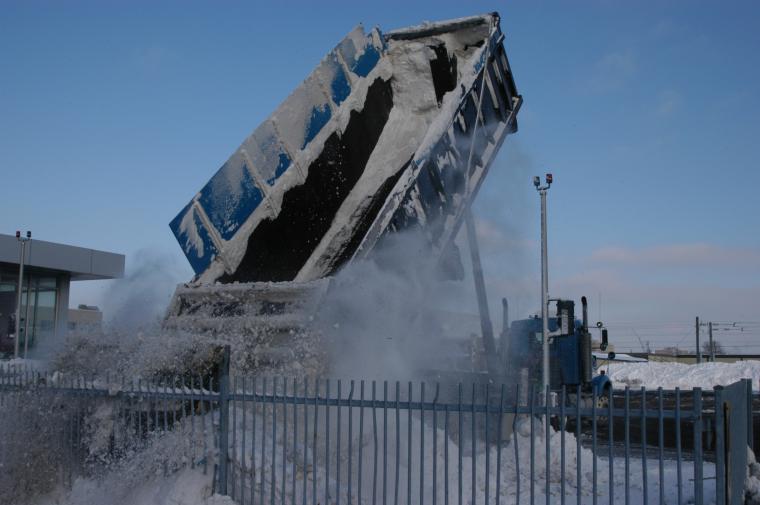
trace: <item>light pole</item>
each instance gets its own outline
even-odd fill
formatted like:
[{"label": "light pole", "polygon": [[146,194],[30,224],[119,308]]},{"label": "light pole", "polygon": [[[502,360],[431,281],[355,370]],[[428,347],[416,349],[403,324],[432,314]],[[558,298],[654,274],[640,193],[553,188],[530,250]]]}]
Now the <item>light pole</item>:
[{"label": "light pole", "polygon": [[539,176],[535,176],[532,181],[540,196],[541,208],[541,306],[542,328],[542,347],[543,353],[542,376],[542,384],[543,390],[545,393],[550,384],[549,342],[548,317],[548,305],[549,301],[548,286],[548,264],[547,241],[547,206],[546,201],[547,191],[550,187],[553,181],[553,175],[549,173],[545,175],[545,185],[541,187],[541,180]]},{"label": "light pole", "polygon": [[27,242],[31,240],[31,231],[26,231],[26,237],[21,237],[21,232],[17,230],[16,233],[16,237],[19,242],[20,248],[19,276],[17,302],[15,318],[15,328],[14,357],[19,358],[19,339],[21,328],[21,323],[20,319],[22,299],[24,266],[26,246]]}]

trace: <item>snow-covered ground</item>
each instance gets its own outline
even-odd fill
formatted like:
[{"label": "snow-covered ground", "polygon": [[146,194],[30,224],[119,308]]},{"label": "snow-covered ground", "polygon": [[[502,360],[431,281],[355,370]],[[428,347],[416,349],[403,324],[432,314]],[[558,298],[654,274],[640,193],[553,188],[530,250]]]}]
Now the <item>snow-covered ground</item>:
[{"label": "snow-covered ground", "polygon": [[652,362],[643,363],[611,363],[600,368],[606,370],[615,387],[644,387],[654,389],[661,387],[668,389],[679,388],[686,389],[697,387],[709,390],[718,385],[728,385],[742,379],[752,379],[755,391],[760,385],[760,361],[739,361],[732,363],[715,362],[698,364],[688,364],[673,362]]}]

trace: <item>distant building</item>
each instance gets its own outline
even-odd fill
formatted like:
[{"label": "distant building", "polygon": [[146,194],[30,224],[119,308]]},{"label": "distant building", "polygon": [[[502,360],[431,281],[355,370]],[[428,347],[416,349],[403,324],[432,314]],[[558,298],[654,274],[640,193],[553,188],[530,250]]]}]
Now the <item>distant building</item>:
[{"label": "distant building", "polygon": [[124,274],[125,255],[38,240],[32,240],[27,243],[24,262],[24,276],[21,293],[21,310],[18,324],[16,324],[20,251],[19,242],[15,236],[0,234],[0,356],[13,356],[17,334],[19,339],[19,347],[23,352],[26,336],[28,336],[28,348],[32,349],[46,339],[63,338],[69,327],[69,290],[71,282],[78,281],[121,278]]},{"label": "distant building", "polygon": [[78,333],[88,333],[101,331],[102,327],[103,314],[98,307],[80,304],[77,309],[68,309],[68,321],[67,328],[69,332]]}]

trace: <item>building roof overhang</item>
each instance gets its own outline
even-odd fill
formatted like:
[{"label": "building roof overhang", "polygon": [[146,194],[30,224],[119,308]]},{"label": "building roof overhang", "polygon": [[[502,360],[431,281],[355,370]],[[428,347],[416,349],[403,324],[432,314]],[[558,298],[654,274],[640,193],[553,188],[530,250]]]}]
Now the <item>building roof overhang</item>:
[{"label": "building roof overhang", "polygon": [[[32,267],[69,273],[72,281],[81,280],[96,280],[120,278],[124,276],[125,256],[121,254],[33,239],[27,242],[24,265]],[[0,262],[18,265],[20,257],[20,245],[18,239],[11,235],[0,234]]]}]

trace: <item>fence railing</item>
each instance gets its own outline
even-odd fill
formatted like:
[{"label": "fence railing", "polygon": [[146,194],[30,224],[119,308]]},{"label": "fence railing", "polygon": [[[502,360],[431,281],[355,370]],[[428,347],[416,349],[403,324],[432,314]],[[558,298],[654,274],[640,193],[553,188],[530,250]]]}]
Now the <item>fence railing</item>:
[{"label": "fence railing", "polygon": [[33,442],[29,435],[51,425],[43,441],[61,449],[56,457],[47,456],[56,478],[70,483],[73,476],[94,474],[99,465],[116,462],[165,438],[172,449],[160,463],[165,474],[189,466],[213,475],[215,491],[242,503],[299,504],[364,504],[561,503],[737,503],[742,494],[747,464],[746,446],[751,436],[751,386],[747,380],[716,390],[610,390],[601,397],[574,387],[547,394],[529,386],[481,384],[433,384],[405,382],[232,377],[224,373],[218,378],[187,377],[145,381],[108,377],[88,379],[37,373],[10,373],[0,377],[0,461],[18,453],[19,445]]}]

